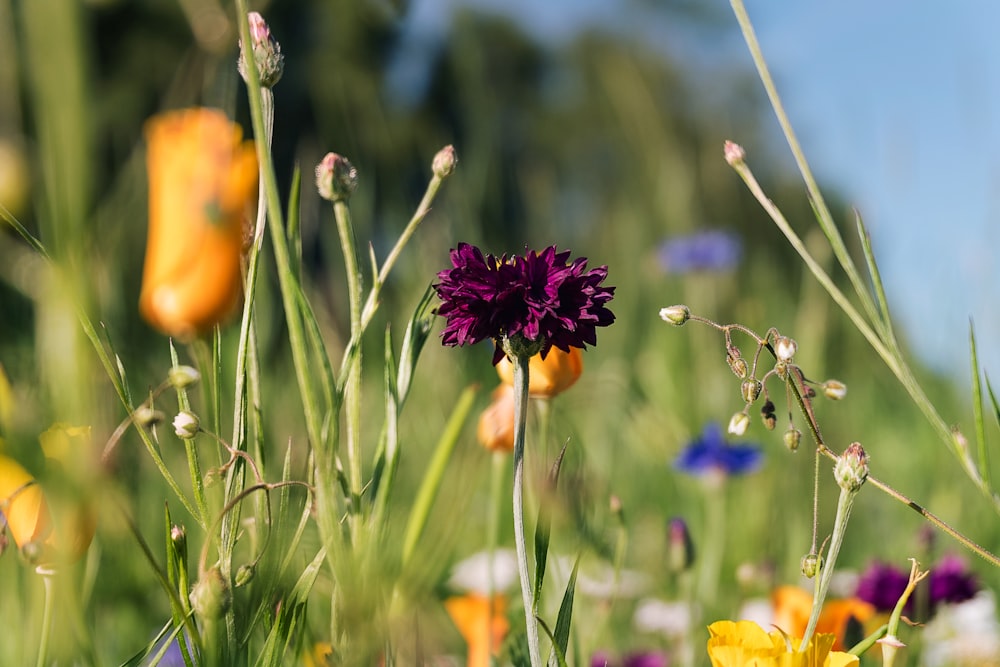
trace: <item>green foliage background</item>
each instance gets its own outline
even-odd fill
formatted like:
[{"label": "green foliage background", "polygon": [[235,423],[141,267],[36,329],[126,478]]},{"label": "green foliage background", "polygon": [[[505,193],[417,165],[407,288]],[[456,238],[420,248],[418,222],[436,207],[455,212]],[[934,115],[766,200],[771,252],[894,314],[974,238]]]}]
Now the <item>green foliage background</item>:
[{"label": "green foliage background", "polygon": [[[741,406],[738,382],[726,368],[722,335],[691,325],[675,331],[657,318],[658,308],[680,302],[719,322],[741,322],[761,332],[772,326],[799,341],[798,362],[812,379],[839,378],[851,388],[846,402],[817,402],[823,434],[836,450],[858,439],[871,455],[872,473],[918,500],[987,548],[1000,548],[998,520],[883,365],[813,280],[721,156],[725,138],[740,142],[764,187],[821,258],[824,245],[803,190],[792,173],[750,68],[715,72],[636,39],[597,28],[556,44],[538,42],[511,20],[458,8],[442,41],[419,46],[431,63],[427,89],[408,98],[389,75],[409,7],[405,1],[306,0],[258,4],[286,56],[285,76],[277,86],[274,149],[281,188],[288,188],[294,164],[306,173],[301,215],[308,289],[332,350],[340,350],[349,335],[342,263],[332,216],[313,193],[307,174],[328,149],[348,156],[359,170],[361,184],[351,202],[358,238],[383,256],[417,204],[437,148],[454,143],[461,162],[384,292],[380,325],[400,327],[457,242],[468,241],[498,255],[555,244],[608,266],[617,321],[586,354],[584,377],[554,405],[554,442],[570,442],[552,550],[570,555],[585,545],[596,562],[616,536],[609,498],[617,495],[624,507],[628,538],[626,566],[652,576],[652,593],[670,595],[673,584],[664,567],[666,518],[685,517],[697,545],[705,536],[703,483],[672,470],[671,461],[708,420],[725,423]],[[13,233],[0,232],[0,360],[14,387],[14,416],[2,432],[9,450],[37,463],[36,435],[54,421],[91,424],[100,442],[124,416],[86,340],[76,332],[70,303],[78,299],[114,344],[138,394],[159,383],[169,363],[167,342],[138,319],[136,305],[146,231],[142,125],[156,111],[192,105],[222,106],[248,127],[245,92],[235,68],[236,42],[231,7],[210,2],[7,0],[0,2],[0,138],[18,142],[30,167],[30,204],[18,215],[59,258],[64,273],[51,275]],[[163,501],[170,495],[135,438],[126,437],[103,489],[98,535],[89,561],[94,589],[82,617],[64,619],[73,634],[91,635],[99,665],[120,662],[144,645],[170,614],[115,505],[127,502],[154,553],[163,553]],[[766,449],[764,470],[723,485],[729,512],[719,600],[703,600],[706,621],[732,615],[744,596],[765,594],[771,581],[738,586],[734,573],[740,563],[772,564],[776,583],[795,582],[810,539],[812,464],[808,445],[793,455],[755,420],[748,437]],[[460,654],[461,641],[433,600],[452,563],[484,546],[489,462],[469,423],[418,554],[431,645]],[[444,350],[432,341],[424,351],[400,430],[406,435],[391,530],[400,532],[430,452],[459,393],[471,382],[483,386],[476,404],[484,407],[495,380],[488,348]],[[290,439],[296,467],[304,469],[303,434],[273,268],[265,265],[259,298],[267,428],[277,462]],[[849,530],[841,567],[858,570],[876,558],[902,566],[918,551],[919,516],[871,489],[864,489]],[[742,262],[729,272],[670,275],[657,263],[656,248],[666,238],[712,227],[735,231],[745,244]],[[40,583],[12,552],[0,560],[0,624],[25,629],[18,641],[0,643],[0,663],[21,665],[37,643]],[[702,12],[682,2],[662,8],[679,24],[728,39],[735,28],[722,5]],[[631,602],[623,599],[591,646],[625,650],[657,644],[630,631]],[[926,376],[926,386],[944,416],[971,433],[971,408],[949,379]],[[830,530],[836,491],[824,463],[820,534]],[[533,475],[540,476],[555,452],[528,452]],[[367,365],[374,406],[379,404],[381,369]],[[997,572],[973,562],[989,586],[1000,582]],[[224,330],[224,349],[233,350],[237,326]],[[853,225],[845,202],[834,209]],[[942,535],[939,551],[958,549]],[[179,444],[172,465],[185,466]]]}]

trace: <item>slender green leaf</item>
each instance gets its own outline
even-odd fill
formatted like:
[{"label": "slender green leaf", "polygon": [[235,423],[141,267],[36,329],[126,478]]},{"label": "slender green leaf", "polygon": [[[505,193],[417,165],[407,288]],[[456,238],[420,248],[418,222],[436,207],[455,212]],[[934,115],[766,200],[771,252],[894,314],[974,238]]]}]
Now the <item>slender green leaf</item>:
[{"label": "slender green leaf", "polygon": [[[566,655],[571,627],[576,582],[579,568],[580,556],[578,555],[575,561],[559,610],[553,638],[553,649],[558,651],[557,656],[561,657]],[[561,659],[561,665],[566,663]]]},{"label": "slender green leaf", "polygon": [[895,346],[896,345],[888,303],[879,271],[872,247],[870,235],[859,212],[855,209],[855,215],[858,233],[877,305],[879,309],[883,338],[888,340]]},{"label": "slender green leaf", "polygon": [[[533,598],[537,607],[543,585],[546,567],[550,535],[551,517],[543,498],[539,508],[534,538],[534,553],[536,566],[533,590],[534,594]],[[547,477],[546,483],[548,491],[552,492],[556,489],[560,468],[568,446],[568,440],[563,446],[552,467]]]},{"label": "slender green leaf", "polygon": [[435,451],[414,501],[405,530],[402,551],[402,564],[405,565],[411,556],[428,520],[430,509],[440,487],[449,460],[473,405],[477,390],[475,386],[465,388],[458,400],[436,446]]},{"label": "slender green leaf", "polygon": [[977,463],[978,471],[986,488],[992,488],[990,467],[985,434],[985,430],[982,389],[975,333],[973,324],[970,319],[969,337],[970,343],[970,361],[972,377],[972,397],[976,443],[977,447]]}]

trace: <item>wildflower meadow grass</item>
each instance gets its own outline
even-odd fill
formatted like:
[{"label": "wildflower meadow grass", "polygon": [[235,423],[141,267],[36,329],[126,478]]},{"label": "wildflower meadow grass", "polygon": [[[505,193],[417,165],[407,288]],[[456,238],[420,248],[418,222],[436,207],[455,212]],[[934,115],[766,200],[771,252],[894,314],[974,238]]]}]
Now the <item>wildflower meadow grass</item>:
[{"label": "wildflower meadow grass", "polygon": [[[925,371],[910,356],[881,283],[877,254],[860,213],[835,214],[817,184],[785,114],[741,0],[731,0],[734,15],[802,179],[793,183],[757,161],[753,126],[695,113],[671,115],[646,94],[673,75],[598,39],[579,51],[579,84],[602,92],[579,116],[558,104],[531,122],[489,121],[496,108],[519,106],[462,74],[492,52],[489,40],[469,39],[449,72],[467,85],[442,89],[456,122],[381,105],[368,48],[391,34],[376,3],[300,4],[178,6],[184,39],[165,31],[166,14],[53,0],[2,4],[23,55],[2,75],[13,90],[31,91],[20,126],[0,104],[0,202],[0,624],[0,665],[405,665],[657,667],[1000,665],[1000,527],[995,455],[1000,405],[978,358],[975,332],[955,328],[974,370],[971,391]],[[130,48],[125,37],[89,52],[85,25],[113,19],[142,44],[141,77],[114,50]],[[498,25],[483,34],[512,40],[500,52],[531,70],[528,48]],[[317,132],[292,134],[308,99]],[[507,141],[536,121],[534,141]],[[82,63],[120,75],[93,76]],[[323,67],[338,52],[344,67]]]}]

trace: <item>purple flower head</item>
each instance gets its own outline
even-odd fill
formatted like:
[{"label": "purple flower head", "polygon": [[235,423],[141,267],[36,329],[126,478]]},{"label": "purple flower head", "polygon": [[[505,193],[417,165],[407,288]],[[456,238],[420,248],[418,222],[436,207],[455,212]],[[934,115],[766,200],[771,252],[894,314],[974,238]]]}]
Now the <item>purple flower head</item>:
[{"label": "purple flower head", "polygon": [[700,476],[719,471],[725,475],[745,474],[755,471],[762,462],[763,456],[758,446],[754,444],[730,445],[726,443],[720,425],[711,421],[705,427],[701,435],[686,446],[674,462],[674,467],[691,475]]},{"label": "purple flower head", "polygon": [[[936,565],[931,567],[927,583],[929,589],[928,604],[928,612],[931,617],[940,604],[962,602],[975,596],[979,589],[979,584],[974,574],[968,570],[966,562],[957,556],[945,555]],[[891,611],[906,588],[909,576],[901,570],[884,563],[876,562],[863,574],[859,581],[856,596],[872,604],[880,611]],[[919,599],[919,594],[910,597],[904,610],[908,614],[913,615],[914,599]]]},{"label": "purple flower head", "polygon": [[698,271],[723,271],[734,267],[740,260],[742,252],[742,245],[740,240],[734,233],[718,230],[711,230],[670,239],[661,244],[658,253],[660,264],[667,273],[680,274]]},{"label": "purple flower head", "polygon": [[670,664],[668,658],[664,653],[655,651],[640,652],[630,653],[620,660],[615,659],[612,655],[606,652],[598,652],[593,655],[590,662],[591,667],[666,667]]},{"label": "purple flower head", "polygon": [[[490,338],[499,343],[504,338],[522,337],[531,342],[543,341],[543,356],[553,345],[568,352],[570,347],[585,348],[587,344],[596,345],[596,327],[609,325],[616,319],[605,304],[613,298],[615,287],[601,287],[607,275],[607,266],[586,270],[586,258],[578,258],[567,264],[571,251],[557,252],[553,245],[538,253],[531,251],[524,256],[496,257],[464,242],[449,253],[453,267],[438,274],[439,283],[434,286],[442,303],[437,312],[448,320],[442,335],[442,344],[449,346],[471,345]],[[504,355],[498,344],[492,363],[497,363]]]}]

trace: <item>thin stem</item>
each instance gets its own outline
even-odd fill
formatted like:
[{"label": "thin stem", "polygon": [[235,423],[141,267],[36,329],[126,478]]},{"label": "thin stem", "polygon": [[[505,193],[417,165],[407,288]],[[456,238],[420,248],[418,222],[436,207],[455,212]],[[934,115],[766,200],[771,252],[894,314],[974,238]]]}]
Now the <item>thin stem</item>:
[{"label": "thin stem", "polygon": [[44,601],[40,640],[39,641],[39,649],[36,663],[37,667],[44,667],[47,663],[47,658],[49,639],[52,623],[52,610],[54,597],[53,586],[53,579],[55,576],[55,572],[50,571],[40,572],[42,576],[44,585]]},{"label": "thin stem", "polygon": [[543,663],[541,659],[537,621],[535,614],[535,604],[528,564],[524,530],[523,485],[525,437],[527,414],[529,377],[529,355],[516,355],[511,358],[513,369],[515,397],[515,430],[513,460],[513,508],[515,543],[518,569],[524,608],[530,663],[532,667],[541,667]]},{"label": "thin stem", "polygon": [[[352,539],[356,542],[359,536],[360,504],[362,473],[360,454],[361,390],[362,353],[360,344],[355,355],[351,355],[351,365],[345,390],[347,458],[352,510],[350,521]],[[361,297],[362,291],[361,272],[357,256],[355,235],[349,208],[345,200],[336,200],[333,205],[344,261],[349,294],[350,328],[352,339],[360,340],[361,332]]]},{"label": "thin stem", "polygon": [[[487,584],[487,591],[489,623],[488,627],[492,628],[494,623],[495,609],[493,601],[497,591],[495,558],[499,542],[499,537],[502,507],[503,485],[506,469],[506,459],[507,453],[503,451],[493,451],[491,458],[490,491],[489,499],[490,505],[487,530],[487,552],[489,556],[489,568]],[[493,645],[493,633],[490,631],[488,639],[490,643],[489,650],[490,655],[494,655],[499,648]]]},{"label": "thin stem", "polygon": [[837,511],[832,535],[828,552],[823,564],[809,621],[799,648],[800,653],[805,651],[815,630],[833,574],[855,498],[858,490],[842,489],[838,501]]}]

